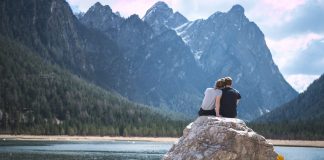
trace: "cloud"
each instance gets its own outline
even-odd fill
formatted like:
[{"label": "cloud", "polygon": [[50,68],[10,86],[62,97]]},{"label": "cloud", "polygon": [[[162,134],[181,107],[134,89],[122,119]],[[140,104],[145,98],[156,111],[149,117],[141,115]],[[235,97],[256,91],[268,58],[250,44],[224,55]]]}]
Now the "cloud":
[{"label": "cloud", "polygon": [[299,56],[295,56],[290,63],[292,64],[290,65],[285,69],[287,74],[315,74],[319,75],[324,73],[324,39],[320,39],[322,40],[314,40],[309,43],[307,48],[299,53]]},{"label": "cloud", "polygon": [[305,3],[305,0],[292,0],[294,1],[288,0],[262,0],[264,1],[259,1],[261,2],[265,5],[263,6],[267,6],[272,8],[278,12],[284,12],[289,11],[294,9],[300,5]]},{"label": "cloud", "polygon": [[[321,35],[313,33],[308,33],[310,34],[292,36],[278,40],[269,38],[266,38],[266,40],[267,44],[271,51],[274,60],[277,65],[282,73],[285,74],[291,73],[292,68],[297,67],[298,67],[296,63],[297,59],[301,57],[300,61],[303,61],[302,57],[304,57],[308,48],[312,42],[323,39],[324,35]],[[314,52],[315,50],[316,49],[311,50]]]},{"label": "cloud", "polygon": [[290,34],[299,33],[305,33],[310,32],[323,33],[324,31],[324,22],[323,18],[324,14],[324,1],[320,0],[311,0],[307,3],[299,7],[292,13],[294,16],[283,29],[283,32],[290,33]]},{"label": "cloud", "polygon": [[290,20],[292,16],[291,12],[300,6],[304,5],[307,2],[304,0],[260,0],[258,1],[253,1],[253,5],[250,6],[250,8],[246,8],[246,14],[251,20],[256,22],[265,34],[267,36],[273,37],[276,32],[274,32],[274,27],[279,28],[283,27],[282,25]]},{"label": "cloud", "polygon": [[284,78],[290,83],[288,84],[291,84],[293,88],[297,90],[297,91],[301,93],[302,92],[306,90],[307,88],[312,82],[320,77],[320,75],[311,75],[299,74],[295,74],[293,75],[289,75]]},{"label": "cloud", "polygon": [[[264,8],[269,11],[277,8],[278,10],[271,15],[272,12],[269,12],[268,18],[257,17],[256,20],[261,23],[257,23],[265,34],[268,46],[272,53],[275,62],[286,79],[296,90],[300,92],[305,90],[311,82],[320,76],[324,72],[323,67],[324,69],[324,21],[321,20],[324,15],[324,1],[316,0],[299,1],[291,6],[284,5],[285,0],[280,3],[276,3],[275,0],[272,7],[270,9]],[[273,8],[274,5],[283,5],[282,7],[278,6]]]},{"label": "cloud", "polygon": [[259,6],[264,8],[264,11],[260,11],[257,6],[253,8],[256,10],[251,10],[252,14],[251,14],[254,18],[259,26],[269,37],[279,39],[298,34],[315,33],[324,33],[324,21],[320,19],[324,14],[324,1],[320,0],[295,0],[292,4],[285,7],[280,7],[280,5],[284,5],[286,1],[283,1],[279,3],[272,2],[277,5],[270,5],[270,7],[264,7],[268,5],[263,2],[266,1],[271,1],[269,0],[259,1]]},{"label": "cloud", "polygon": [[306,90],[310,83],[317,79],[320,75],[324,73],[324,35],[312,34],[306,34],[293,37],[286,38],[278,41],[267,39],[267,43],[270,47],[272,51],[274,60],[280,69],[288,83],[295,89],[299,92]]}]

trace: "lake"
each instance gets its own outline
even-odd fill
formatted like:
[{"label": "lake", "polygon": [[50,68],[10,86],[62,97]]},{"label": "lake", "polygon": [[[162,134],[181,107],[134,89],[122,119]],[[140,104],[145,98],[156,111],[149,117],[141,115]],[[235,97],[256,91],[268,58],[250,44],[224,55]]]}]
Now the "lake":
[{"label": "lake", "polygon": [[[10,140],[8,141],[0,141],[0,159],[3,160],[71,160],[114,160],[118,159],[141,160],[155,160],[161,159],[166,152],[172,147],[172,143],[168,142],[156,142],[134,141],[106,141],[102,142],[92,141],[72,141],[74,142],[66,141],[16,141]],[[302,147],[279,147],[279,146],[274,149],[279,153],[285,156],[285,160],[324,160],[324,148]]]}]

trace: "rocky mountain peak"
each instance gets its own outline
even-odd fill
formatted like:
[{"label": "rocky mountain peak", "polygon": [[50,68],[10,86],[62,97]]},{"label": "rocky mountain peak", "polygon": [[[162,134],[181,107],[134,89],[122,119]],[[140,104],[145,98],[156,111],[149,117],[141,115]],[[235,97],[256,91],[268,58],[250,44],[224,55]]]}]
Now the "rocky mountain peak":
[{"label": "rocky mountain peak", "polygon": [[101,31],[105,32],[111,39],[116,38],[116,31],[117,31],[124,20],[118,13],[113,13],[113,12],[109,5],[107,5],[103,6],[101,3],[97,2],[91,8],[80,18],[80,22],[90,28],[94,28]]},{"label": "rocky mountain peak", "polygon": [[141,20],[139,16],[136,14],[131,15],[129,18],[125,19],[127,20]]},{"label": "rocky mountain peak", "polygon": [[112,10],[109,5],[107,5],[103,6],[100,2],[96,2],[92,7],[90,7],[89,11],[96,12],[94,11],[98,11],[108,13],[110,14],[113,13]]},{"label": "rocky mountain peak", "polygon": [[175,28],[189,21],[181,14],[178,12],[173,12],[172,8],[170,8],[165,2],[161,2],[161,1],[155,4],[148,10],[143,18],[143,20],[149,24],[154,30],[156,34],[159,34],[167,30],[168,28],[171,29]]},{"label": "rocky mountain peak", "polygon": [[230,9],[228,13],[232,13],[237,14],[244,15],[244,9],[241,5],[237,4],[235,5]]},{"label": "rocky mountain peak", "polygon": [[116,15],[120,17],[121,17],[120,11],[119,13],[118,11],[114,13],[116,14]]},{"label": "rocky mountain peak", "polygon": [[104,6],[99,2],[96,2],[93,6],[100,7]]},{"label": "rocky mountain peak", "polygon": [[125,20],[125,22],[133,24],[136,24],[143,23],[143,22],[140,17],[136,14],[134,14],[132,15]]},{"label": "rocky mountain peak", "polygon": [[245,24],[249,21],[245,15],[244,12],[244,8],[240,5],[239,4],[232,6],[232,8],[227,12],[222,12],[218,11],[213,14],[209,17],[208,16],[208,20],[217,21],[223,21],[224,18],[230,20],[230,23],[241,23],[241,22]]},{"label": "rocky mountain peak", "polygon": [[171,9],[166,3],[162,1],[158,1],[158,2],[154,4],[151,8],[154,9],[152,8],[161,9]]},{"label": "rocky mountain peak", "polygon": [[160,19],[158,20],[166,19],[173,14],[173,10],[164,2],[159,1],[159,2],[156,3],[148,10],[143,18],[145,20],[150,21],[154,19]]}]

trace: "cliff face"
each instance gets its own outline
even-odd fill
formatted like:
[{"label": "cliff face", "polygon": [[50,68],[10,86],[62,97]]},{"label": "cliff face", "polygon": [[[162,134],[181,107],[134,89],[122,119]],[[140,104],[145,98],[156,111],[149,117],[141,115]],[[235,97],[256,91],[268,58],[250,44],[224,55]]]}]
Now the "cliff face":
[{"label": "cliff face", "polygon": [[35,1],[13,0],[4,0],[0,2],[0,34],[17,41],[27,46],[37,53],[46,61],[57,64],[63,68],[71,71],[75,74],[79,76],[106,88],[112,89],[121,88],[125,79],[122,74],[126,72],[124,67],[125,61],[115,42],[100,32],[87,28],[79,22],[77,18],[73,14],[68,3],[63,0],[39,0]]},{"label": "cliff face", "polygon": [[178,160],[182,159],[191,160],[275,160],[278,155],[274,151],[273,145],[266,141],[266,139],[249,128],[245,124],[242,120],[229,118],[220,118],[214,117],[202,116],[197,118],[194,122],[188,125],[183,132],[183,136],[179,140],[167,153],[163,158],[165,160]]}]

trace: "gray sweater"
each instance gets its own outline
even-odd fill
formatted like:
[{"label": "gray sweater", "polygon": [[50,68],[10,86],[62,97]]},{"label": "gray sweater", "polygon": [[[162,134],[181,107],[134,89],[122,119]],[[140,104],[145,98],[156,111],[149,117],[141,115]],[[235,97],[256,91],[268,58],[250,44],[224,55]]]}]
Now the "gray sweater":
[{"label": "gray sweater", "polygon": [[221,96],[222,94],[222,90],[212,88],[208,88],[206,89],[204,94],[205,94],[201,107],[204,110],[210,110],[215,109],[216,96]]}]

